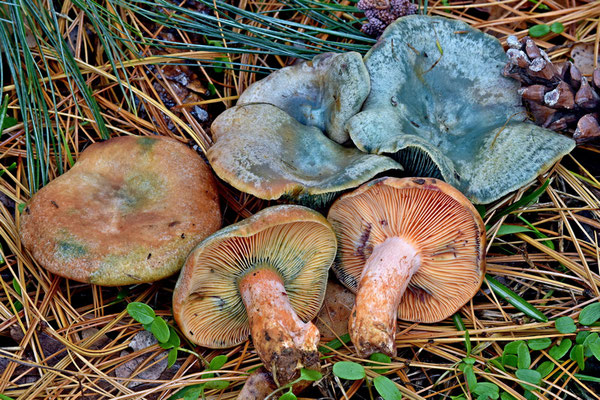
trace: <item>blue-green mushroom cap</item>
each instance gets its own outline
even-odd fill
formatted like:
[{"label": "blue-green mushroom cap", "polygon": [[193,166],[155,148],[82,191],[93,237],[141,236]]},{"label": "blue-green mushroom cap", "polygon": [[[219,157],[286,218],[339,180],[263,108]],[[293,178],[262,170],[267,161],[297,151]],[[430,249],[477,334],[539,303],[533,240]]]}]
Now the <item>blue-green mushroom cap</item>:
[{"label": "blue-green mushroom cap", "polygon": [[361,107],[369,92],[369,76],[360,54],[355,52],[341,53],[328,52],[316,56],[310,61],[305,61],[278,70],[247,88],[239,98],[237,105],[252,103],[270,103],[282,109],[303,124],[317,127],[323,131],[333,140],[339,143],[347,142],[349,138],[344,126],[348,119],[360,111]]},{"label": "blue-green mushroom cap", "polygon": [[228,109],[216,118],[211,127],[216,143],[208,150],[207,155],[211,165],[218,176],[237,189],[263,199],[276,199],[283,198],[318,208],[325,206],[340,192],[358,186],[382,172],[392,170],[401,170],[402,166],[389,157],[364,153],[354,148],[346,148],[329,139],[316,127],[303,125],[283,110],[270,104],[246,104]]},{"label": "blue-green mushroom cap", "polygon": [[346,127],[352,140],[362,151],[378,154],[392,154],[412,176],[431,176],[441,178],[460,190],[474,203],[489,203],[533,180],[574,147],[574,141],[528,122],[517,91],[518,83],[502,76],[501,72],[508,58],[498,40],[461,22],[440,17],[408,16],[398,20],[387,28],[377,43],[365,56],[365,63],[371,79],[371,91],[361,111],[347,122]]}]

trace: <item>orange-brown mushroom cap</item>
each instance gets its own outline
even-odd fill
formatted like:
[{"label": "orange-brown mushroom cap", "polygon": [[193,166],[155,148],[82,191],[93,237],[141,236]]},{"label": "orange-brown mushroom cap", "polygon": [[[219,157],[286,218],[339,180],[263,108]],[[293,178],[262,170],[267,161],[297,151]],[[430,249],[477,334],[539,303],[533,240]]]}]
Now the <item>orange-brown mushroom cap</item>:
[{"label": "orange-brown mushroom cap", "polygon": [[429,178],[382,178],[368,183],[338,199],[331,207],[328,217],[336,232],[339,245],[337,258],[333,268],[339,279],[351,290],[356,291],[366,262],[375,247],[390,238],[399,237],[412,245],[420,255],[421,265],[410,281],[398,307],[398,318],[409,321],[430,323],[445,319],[463,306],[479,290],[485,271],[485,229],[477,210],[460,192],[444,182]]},{"label": "orange-brown mushroom cap", "polygon": [[303,206],[285,205],[267,208],[247,219],[224,228],[202,241],[190,254],[183,268],[175,288],[173,300],[174,317],[188,339],[201,346],[213,348],[227,348],[238,344],[247,339],[250,333],[248,315],[239,290],[239,281],[259,268],[272,270],[281,277],[291,306],[302,321],[309,321],[319,312],[325,291],[328,271],[334,259],[337,245],[335,235],[328,221],[318,213]]},{"label": "orange-brown mushroom cap", "polygon": [[209,168],[199,155],[187,146],[171,138],[157,136],[147,137],[129,136],[114,138],[88,147],[69,171],[52,181],[33,196],[22,214],[20,232],[23,244],[43,267],[58,275],[82,282],[113,286],[155,281],[171,275],[180,269],[189,251],[201,240],[219,228],[222,222],[215,180]]}]

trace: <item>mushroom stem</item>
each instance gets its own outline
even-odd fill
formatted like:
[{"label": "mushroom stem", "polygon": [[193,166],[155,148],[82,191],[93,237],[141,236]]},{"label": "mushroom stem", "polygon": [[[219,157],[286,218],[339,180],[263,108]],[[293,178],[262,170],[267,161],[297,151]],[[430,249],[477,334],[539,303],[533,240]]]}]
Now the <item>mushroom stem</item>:
[{"label": "mushroom stem", "polygon": [[397,312],[400,301],[412,277],[418,270],[421,264],[421,259],[416,249],[408,242],[398,237],[391,237],[375,247],[371,255],[366,262],[358,288],[355,304],[349,322],[349,333],[359,356],[366,357],[374,353],[379,352],[392,356],[396,356],[395,340]]},{"label": "mushroom stem", "polygon": [[302,322],[291,306],[281,277],[276,272],[269,268],[260,268],[245,276],[239,281],[239,289],[247,311],[252,338],[258,354],[265,366],[273,375],[275,382],[281,385],[288,383],[298,376],[299,370],[304,367],[315,369],[319,366],[317,346],[319,339],[319,332],[314,324]]}]

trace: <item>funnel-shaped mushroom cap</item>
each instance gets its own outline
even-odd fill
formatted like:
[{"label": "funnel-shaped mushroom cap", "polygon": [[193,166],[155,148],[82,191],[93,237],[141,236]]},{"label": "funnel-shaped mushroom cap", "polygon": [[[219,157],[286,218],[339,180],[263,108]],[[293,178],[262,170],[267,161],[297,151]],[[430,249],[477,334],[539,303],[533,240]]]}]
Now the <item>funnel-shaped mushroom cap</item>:
[{"label": "funnel-shaped mushroom cap", "polygon": [[337,259],[333,269],[340,280],[351,290],[356,291],[366,261],[372,253],[374,247],[393,237],[398,237],[411,244],[420,256],[421,267],[412,277],[398,307],[398,318],[416,322],[434,322],[442,320],[454,313],[468,301],[479,290],[485,270],[485,228],[475,208],[460,192],[444,182],[431,178],[383,178],[366,184],[356,190],[341,197],[332,205],[328,217],[336,232],[339,245]]},{"label": "funnel-shaped mushroom cap", "polygon": [[375,46],[367,53],[365,60],[371,81],[371,91],[361,112],[350,119],[346,126],[352,139],[359,149],[373,154],[392,153],[411,175],[440,177],[463,192],[468,198],[477,203],[488,203],[530,182],[574,147],[574,141],[551,131],[523,121],[526,116],[517,92],[518,83],[501,75],[507,58],[498,40],[475,29],[462,22],[439,17],[409,16],[400,19],[387,28]]},{"label": "funnel-shaped mushroom cap", "polygon": [[369,92],[370,87],[368,74],[360,54],[355,52],[346,53],[325,53],[315,56],[312,61],[307,61],[275,71],[267,77],[253,84],[244,91],[238,100],[237,105],[252,103],[267,103],[272,104],[282,109],[304,125],[315,126],[326,132],[331,139],[339,143],[345,142],[350,138],[344,129],[344,125],[348,119],[359,111]]},{"label": "funnel-shaped mushroom cap", "polygon": [[183,268],[175,288],[173,302],[175,318],[185,335],[194,343],[211,348],[226,348],[240,343],[248,338],[250,331],[247,314],[238,286],[241,280],[258,269],[271,269],[281,277],[291,306],[302,321],[310,321],[318,312],[322,303],[327,281],[327,274],[335,255],[337,245],[335,235],[328,221],[318,213],[302,206],[286,205],[270,207],[241,222],[222,229],[200,243],[190,254]]},{"label": "funnel-shaped mushroom cap", "polygon": [[171,275],[180,269],[189,251],[201,240],[218,229],[222,223],[215,180],[208,166],[196,152],[176,140],[164,137],[139,137],[131,136],[114,138],[88,147],[69,171],[51,182],[33,196],[21,218],[21,237],[24,245],[41,265],[55,274],[78,281],[111,286],[155,281]]},{"label": "funnel-shaped mushroom cap", "polygon": [[354,149],[345,148],[324,136],[318,128],[305,126],[280,109],[270,104],[250,104],[231,108],[222,113],[211,126],[216,142],[207,152],[207,156],[217,175],[237,189],[264,199],[277,199],[284,196],[296,201],[316,206],[325,204],[340,191],[358,186],[382,172],[392,169],[402,169],[400,165],[388,157],[366,154]]}]

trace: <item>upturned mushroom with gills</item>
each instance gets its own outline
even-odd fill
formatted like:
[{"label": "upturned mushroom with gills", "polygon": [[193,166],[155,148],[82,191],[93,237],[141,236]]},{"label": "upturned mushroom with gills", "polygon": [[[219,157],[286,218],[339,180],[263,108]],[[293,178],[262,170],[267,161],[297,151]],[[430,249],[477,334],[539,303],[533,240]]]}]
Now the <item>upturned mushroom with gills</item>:
[{"label": "upturned mushroom with gills", "polygon": [[380,352],[392,356],[396,354],[395,339],[397,318],[415,322],[431,323],[443,320],[454,313],[473,297],[481,285],[485,270],[485,228],[480,216],[471,203],[459,191],[448,184],[433,178],[382,178],[370,182],[341,197],[332,205],[328,217],[336,232],[339,245],[337,258],[333,268],[342,283],[357,293],[354,307],[349,322],[349,333],[359,356],[366,357],[373,353]]},{"label": "upturned mushroom with gills", "polygon": [[198,345],[211,348],[228,348],[243,342],[251,334],[256,352],[279,386],[285,384],[298,377],[300,368],[319,369],[318,351],[319,331],[310,321],[318,312],[323,301],[329,269],[334,259],[337,246],[335,234],[330,224],[322,215],[306,207],[287,205],[267,208],[247,219],[218,231],[199,244],[190,254],[183,268],[175,288],[173,301],[175,318],[187,338]]}]

